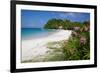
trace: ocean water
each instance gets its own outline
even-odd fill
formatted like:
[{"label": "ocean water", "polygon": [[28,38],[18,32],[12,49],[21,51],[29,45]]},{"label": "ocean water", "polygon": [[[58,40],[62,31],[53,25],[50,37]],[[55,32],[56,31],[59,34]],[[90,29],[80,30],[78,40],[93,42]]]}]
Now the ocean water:
[{"label": "ocean water", "polygon": [[50,29],[36,28],[21,28],[21,34],[22,40],[25,40],[33,38],[39,38],[46,37],[53,34],[55,32],[56,32],[58,31],[54,29]]}]

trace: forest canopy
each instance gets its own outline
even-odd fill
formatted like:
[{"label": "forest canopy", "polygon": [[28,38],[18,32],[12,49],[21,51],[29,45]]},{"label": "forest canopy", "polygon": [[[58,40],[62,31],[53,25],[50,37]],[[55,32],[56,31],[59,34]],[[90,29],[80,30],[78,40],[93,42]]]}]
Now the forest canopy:
[{"label": "forest canopy", "polygon": [[69,20],[65,19],[67,20],[57,19],[53,19],[49,20],[45,25],[44,28],[47,29],[57,29],[61,28],[64,29],[68,29],[69,30],[74,28],[72,27],[80,27],[85,26],[82,24],[86,23],[85,24],[89,22],[87,21],[82,22],[84,23],[78,22],[73,22]]}]

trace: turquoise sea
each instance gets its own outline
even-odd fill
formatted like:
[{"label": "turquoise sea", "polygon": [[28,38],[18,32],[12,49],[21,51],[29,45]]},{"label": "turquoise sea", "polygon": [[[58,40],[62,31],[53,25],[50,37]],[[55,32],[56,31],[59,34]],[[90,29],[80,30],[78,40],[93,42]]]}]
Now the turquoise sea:
[{"label": "turquoise sea", "polygon": [[53,34],[55,32],[56,32],[58,31],[54,29],[50,29],[36,28],[21,28],[21,32],[22,40],[24,40],[34,38],[39,38],[46,37]]}]

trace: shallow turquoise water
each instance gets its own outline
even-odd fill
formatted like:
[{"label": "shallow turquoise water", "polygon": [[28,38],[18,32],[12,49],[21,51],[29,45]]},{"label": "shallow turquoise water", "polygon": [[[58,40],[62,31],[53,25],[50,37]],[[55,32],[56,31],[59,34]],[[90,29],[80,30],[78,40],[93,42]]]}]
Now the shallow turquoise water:
[{"label": "shallow turquoise water", "polygon": [[37,28],[23,28],[22,27],[21,32],[22,39],[26,39],[35,38],[39,38],[48,36],[53,34],[53,33],[57,31],[58,30],[53,29],[49,29]]}]

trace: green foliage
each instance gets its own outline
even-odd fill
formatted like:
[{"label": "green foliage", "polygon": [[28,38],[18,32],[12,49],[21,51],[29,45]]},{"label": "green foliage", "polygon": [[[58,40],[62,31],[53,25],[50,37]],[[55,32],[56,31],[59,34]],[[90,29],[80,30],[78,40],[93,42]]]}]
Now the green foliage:
[{"label": "green foliage", "polygon": [[[59,61],[74,60],[86,60],[90,59],[90,33],[89,29],[90,25],[89,21],[86,21],[82,23],[76,22],[72,22],[69,20],[53,19],[52,19],[48,21],[44,27],[44,28],[49,29],[59,29],[59,27],[63,27],[60,29],[67,29],[67,30],[69,29],[75,32],[76,35],[74,37],[73,35],[68,39],[70,40],[65,40],[57,42],[48,42],[47,44],[47,48],[48,48],[50,49],[45,56],[41,57],[35,57],[31,60],[21,62],[23,63],[32,62],[38,62],[53,61]],[[84,44],[82,44],[80,40],[82,38],[86,39]],[[72,30],[73,27],[80,27],[80,29],[78,30]]]},{"label": "green foliage", "polygon": [[62,23],[63,25],[63,21],[60,19],[52,19],[50,20],[49,20],[45,26],[44,27],[44,28],[55,29],[56,29],[60,26],[61,26]]},{"label": "green foliage", "polygon": [[80,38],[78,37],[72,37],[67,41],[69,42],[65,42],[67,43],[61,48],[63,48],[63,52],[64,52],[66,56],[66,60],[85,60],[90,59],[90,46],[89,42],[90,44],[89,37],[89,32],[83,32],[79,34],[87,39],[87,42],[85,44],[81,44],[80,42]]},{"label": "green foliage", "polygon": [[75,22],[70,22],[72,21],[65,19],[67,20],[56,19],[52,19],[50,20],[45,24],[44,28],[47,29],[59,29],[61,27],[63,29],[70,29],[70,30],[74,27],[76,26],[81,27],[83,26],[81,24],[83,23]]},{"label": "green foliage", "polygon": [[[87,40],[85,44],[81,44],[80,42],[80,38],[82,37],[79,38],[78,36],[73,37],[73,36],[69,38],[69,40],[60,41],[58,42],[54,42],[48,43],[48,48],[53,50],[53,53],[49,55],[48,54],[47,60],[50,61],[48,60],[52,61],[56,60],[54,61],[60,60],[58,61],[63,60],[86,60],[90,59],[90,41],[88,40],[90,40],[89,36],[89,32],[77,32],[81,35],[80,36],[85,37]],[[57,47],[59,48],[53,46],[57,44],[61,46],[62,47]],[[60,54],[59,56],[58,52],[62,52],[64,54]]]},{"label": "green foliage", "polygon": [[78,50],[77,49],[79,45],[79,39],[75,37],[71,37],[68,41],[69,42],[66,42],[65,46],[61,47],[63,48],[63,52],[64,52],[66,56],[66,60],[76,60],[80,59]]},{"label": "green foliage", "polygon": [[[58,44],[62,47],[59,48],[63,50],[60,51],[62,51],[64,55],[64,59],[67,60],[85,60],[90,59],[90,34],[89,29],[90,25],[89,21],[86,21],[82,23],[76,22],[72,22],[69,20],[54,19],[51,19],[51,21],[50,19],[44,27],[44,28],[49,29],[47,28],[51,29],[59,29],[60,26],[62,26],[62,29],[67,29],[68,31],[68,29],[72,30],[77,33],[77,36],[74,36],[70,37],[70,39],[69,40],[62,43],[61,41],[62,44]],[[86,43],[85,44],[81,44],[80,40],[82,37],[86,39]],[[48,48],[53,49],[57,49],[57,48],[52,46],[51,44]],[[80,27],[80,29],[78,30],[73,30],[73,27]]]}]

